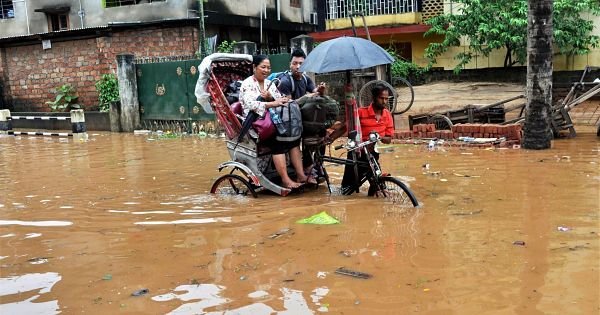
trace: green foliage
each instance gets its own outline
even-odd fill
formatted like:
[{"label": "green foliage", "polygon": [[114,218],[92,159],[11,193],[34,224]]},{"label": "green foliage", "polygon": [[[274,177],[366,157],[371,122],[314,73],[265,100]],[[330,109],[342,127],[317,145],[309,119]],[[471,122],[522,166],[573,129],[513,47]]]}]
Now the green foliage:
[{"label": "green foliage", "polygon": [[72,86],[68,84],[63,85],[56,88],[56,93],[57,93],[55,101],[47,101],[46,104],[48,104],[51,110],[51,111],[55,112],[59,111],[63,111],[67,109],[76,109],[81,107],[75,103],[78,97],[75,92],[75,90]]},{"label": "green foliage", "polygon": [[413,77],[417,77],[423,74],[427,70],[420,67],[414,63],[406,60],[392,47],[385,50],[396,60],[391,64],[391,69],[392,77],[401,77],[406,78]]},{"label": "green foliage", "polygon": [[109,111],[111,102],[112,103],[120,100],[119,94],[118,81],[114,74],[111,73],[102,75],[101,79],[96,82],[95,85],[96,89],[99,94],[99,111],[104,112]]},{"label": "green foliage", "polygon": [[[432,43],[425,49],[425,57],[429,59],[429,68],[435,63],[437,57],[448,51],[450,47],[459,46],[461,38],[467,39],[467,50],[454,56],[458,63],[454,69],[457,73],[476,56],[488,56],[494,50],[505,48],[506,52],[504,63],[504,67],[509,67],[516,64],[526,64],[527,58],[527,33],[528,13],[527,0],[455,0],[453,5],[458,11],[456,15],[445,14],[430,19],[426,22],[432,28],[424,34],[427,36],[436,34],[444,37],[441,43]],[[600,38],[591,34],[594,27],[592,22],[581,17],[583,12],[588,12],[592,15],[600,15],[600,2],[596,0],[554,0],[553,13],[554,43],[558,52],[569,56],[589,53],[590,49],[598,46]]]},{"label": "green foliage", "polygon": [[234,44],[237,42],[235,41],[228,42],[227,40],[222,41],[217,47],[217,52],[222,53],[231,53],[233,52]]}]

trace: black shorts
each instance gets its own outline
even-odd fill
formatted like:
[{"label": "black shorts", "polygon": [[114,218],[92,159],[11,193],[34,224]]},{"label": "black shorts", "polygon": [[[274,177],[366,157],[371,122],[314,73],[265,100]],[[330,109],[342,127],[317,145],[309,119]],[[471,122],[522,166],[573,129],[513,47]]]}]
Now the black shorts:
[{"label": "black shorts", "polygon": [[293,148],[299,146],[300,144],[301,139],[300,138],[296,140],[292,141],[279,141],[274,137],[262,143],[262,145],[267,147],[270,149],[270,153],[274,155],[279,154],[284,154],[288,152]]}]

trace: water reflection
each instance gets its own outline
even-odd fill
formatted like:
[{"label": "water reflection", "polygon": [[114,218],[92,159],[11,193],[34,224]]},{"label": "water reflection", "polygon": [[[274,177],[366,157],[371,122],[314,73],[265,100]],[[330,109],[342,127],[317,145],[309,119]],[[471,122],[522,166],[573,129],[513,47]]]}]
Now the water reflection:
[{"label": "water reflection", "polygon": [[[43,302],[35,301],[44,294],[50,292],[54,285],[63,278],[58,273],[50,272],[45,273],[36,273],[0,278],[0,296],[4,300],[10,300],[11,302],[0,304],[0,314],[60,314],[58,300],[47,301]],[[31,296],[24,300],[14,301],[22,297],[26,293],[30,293],[26,296]]]},{"label": "water reflection", "polygon": [[[283,198],[264,193],[258,198],[213,196],[207,192],[219,173],[215,166],[229,158],[221,140],[190,138],[148,142],[145,137],[105,133],[88,142],[0,138],[0,272],[4,277],[31,274],[59,274],[62,278],[50,293],[39,294],[40,289],[0,296],[1,314],[26,314],[43,301],[58,300],[40,313],[62,313],[134,314],[180,312],[244,313],[249,314],[328,312],[350,314],[404,313],[462,314],[535,312],[597,314],[599,292],[588,283],[598,283],[600,197],[599,138],[581,133],[575,139],[556,141],[553,150],[540,151],[451,148],[430,151],[423,145],[393,146],[394,151],[381,154],[383,169],[408,182],[424,207],[418,208],[396,207],[362,193],[348,197],[336,193],[342,174],[341,166],[328,167],[335,187],[332,195],[323,187]],[[329,226],[303,225],[295,221],[323,211],[339,219],[341,223]],[[334,273],[341,266],[373,275],[368,281]],[[152,301],[149,296],[129,297],[132,288],[145,288],[164,301]],[[513,246],[515,240],[522,240],[527,246]],[[570,227],[569,231],[557,231],[558,226]],[[282,229],[289,232],[270,238]],[[421,165],[431,165],[426,173]],[[112,280],[101,280],[109,273]]]},{"label": "water reflection", "polygon": [[5,225],[11,225],[32,226],[42,227],[59,226],[68,226],[73,224],[72,222],[66,221],[31,221],[11,220],[0,220],[0,226]]},{"label": "water reflection", "polygon": [[[194,301],[190,303],[185,303],[168,313],[169,314],[185,315],[192,314],[229,314],[250,315],[273,314],[314,314],[314,310],[311,309],[302,291],[288,288],[281,288],[279,291],[282,296],[277,299],[283,301],[283,309],[278,311],[277,309],[267,305],[275,297],[266,291],[260,290],[248,293],[247,296],[253,300],[261,300],[258,302],[252,302],[251,304],[235,308],[226,306],[234,300],[222,296],[226,291],[226,287],[212,284],[199,284],[197,285],[181,285],[175,288],[172,292],[152,297],[152,300],[159,302],[178,300],[185,302]],[[328,287],[320,287],[313,290],[310,296],[312,304],[317,311],[323,312],[327,312],[328,308],[319,302],[329,293]],[[212,312],[211,310],[218,306],[221,309],[226,309],[226,312],[218,311]]]}]

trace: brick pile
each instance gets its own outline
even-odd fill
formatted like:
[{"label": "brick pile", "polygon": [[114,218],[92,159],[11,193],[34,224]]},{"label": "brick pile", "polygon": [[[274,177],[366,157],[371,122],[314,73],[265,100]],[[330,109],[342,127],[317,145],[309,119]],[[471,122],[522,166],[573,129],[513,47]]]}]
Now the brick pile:
[{"label": "brick pile", "polygon": [[412,130],[395,130],[394,139],[402,140],[411,139],[429,139],[434,138],[448,140],[457,140],[461,137],[482,138],[500,138],[504,137],[509,144],[516,144],[520,143],[522,138],[521,125],[477,124],[457,124],[452,127],[452,130],[436,130],[435,124],[419,124],[413,126]]}]

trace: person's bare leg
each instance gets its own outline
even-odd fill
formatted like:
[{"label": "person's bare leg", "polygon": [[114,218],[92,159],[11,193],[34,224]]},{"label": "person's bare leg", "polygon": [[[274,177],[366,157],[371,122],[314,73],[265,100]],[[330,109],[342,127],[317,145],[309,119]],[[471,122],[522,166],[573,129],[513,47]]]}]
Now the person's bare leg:
[{"label": "person's bare leg", "polygon": [[287,173],[286,160],[285,154],[277,154],[272,156],[275,167],[277,172],[280,176],[282,180],[282,186],[288,188],[296,188],[300,186],[301,186],[301,184],[296,182],[291,179]]},{"label": "person's bare leg", "polygon": [[[299,146],[292,148],[289,152],[291,162],[296,172],[297,176],[297,182],[307,182],[308,178],[304,173],[304,169],[303,167],[301,151]],[[314,181],[310,183],[313,184],[317,182],[313,179],[313,180]]]}]

